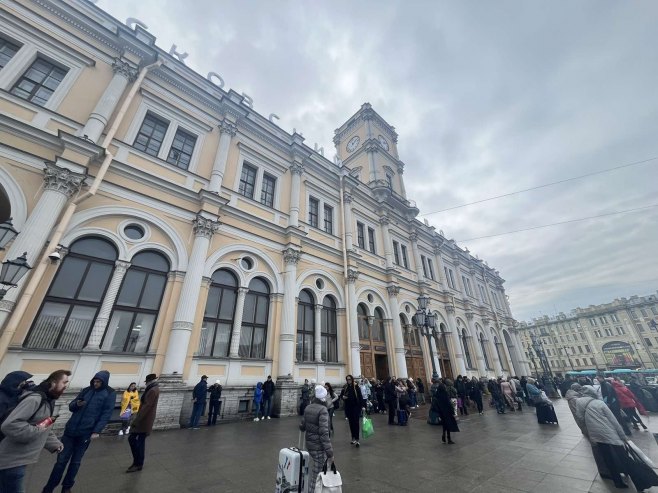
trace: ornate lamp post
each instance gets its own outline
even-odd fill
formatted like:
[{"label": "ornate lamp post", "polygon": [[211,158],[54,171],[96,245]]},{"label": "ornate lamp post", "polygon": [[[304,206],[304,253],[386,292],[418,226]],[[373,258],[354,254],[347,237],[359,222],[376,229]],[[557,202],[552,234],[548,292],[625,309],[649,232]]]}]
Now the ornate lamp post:
[{"label": "ornate lamp post", "polygon": [[416,326],[419,328],[421,334],[427,338],[429,348],[432,367],[432,379],[437,380],[439,376],[437,371],[432,348],[431,340],[436,334],[436,316],[428,309],[430,298],[425,295],[421,295],[418,299],[418,303],[419,307],[416,312],[415,319]]},{"label": "ornate lamp post", "polygon": [[24,254],[16,259],[2,262],[2,267],[0,271],[0,284],[8,286],[7,289],[0,289],[0,300],[2,300],[6,294],[9,288],[16,287],[18,282],[31,268],[27,262],[27,257],[26,259],[27,251]]},{"label": "ornate lamp post", "polygon": [[0,251],[5,249],[5,246],[11,242],[19,233],[13,227],[12,218],[10,218],[1,224],[0,222]]},{"label": "ornate lamp post", "polygon": [[549,396],[555,398],[559,397],[554,385],[553,379],[553,375],[540,338],[538,338],[535,334],[531,334],[532,347],[538,358],[542,371],[542,382],[544,383],[547,392]]}]

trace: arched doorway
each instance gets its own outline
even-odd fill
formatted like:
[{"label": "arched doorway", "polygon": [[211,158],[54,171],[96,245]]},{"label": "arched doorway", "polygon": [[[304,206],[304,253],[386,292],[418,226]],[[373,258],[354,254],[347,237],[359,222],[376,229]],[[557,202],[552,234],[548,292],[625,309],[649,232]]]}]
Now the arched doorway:
[{"label": "arched doorway", "polygon": [[383,314],[380,308],[376,308],[372,317],[368,316],[367,307],[363,304],[359,304],[357,308],[357,314],[360,344],[360,359],[362,376],[371,379],[375,378],[380,380],[384,379],[390,375],[385,336],[384,319]]},{"label": "arched doorway", "polygon": [[423,358],[420,336],[418,329],[414,324],[408,324],[405,315],[399,314],[400,322],[403,332],[403,337],[407,370],[408,375],[415,379],[419,377],[425,382],[427,382],[427,376],[425,362]]},{"label": "arched doorway", "polygon": [[447,337],[447,329],[445,323],[439,323],[439,330],[435,341],[437,349],[440,371],[442,377],[447,378],[454,379],[454,375],[452,371],[452,366],[450,360]]}]

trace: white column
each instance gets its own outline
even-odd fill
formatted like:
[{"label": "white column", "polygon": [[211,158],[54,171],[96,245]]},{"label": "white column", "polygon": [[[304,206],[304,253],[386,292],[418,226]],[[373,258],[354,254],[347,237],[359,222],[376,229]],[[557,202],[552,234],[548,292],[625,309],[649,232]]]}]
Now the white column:
[{"label": "white column", "polygon": [[230,344],[229,357],[234,358],[239,358],[239,349],[240,339],[246,294],[248,293],[249,289],[248,287],[240,287],[238,289],[235,312],[235,316],[232,328],[231,340]]},{"label": "white column", "polygon": [[302,164],[298,162],[294,162],[290,167],[291,177],[292,175],[292,181],[290,203],[289,226],[298,227],[299,225],[300,195],[301,193],[301,176],[304,170],[304,168]]},{"label": "white column", "polygon": [[455,315],[455,308],[450,304],[446,304],[445,307],[447,314],[447,319],[454,349],[452,356],[454,360],[455,373],[465,375],[466,373],[466,367],[463,352],[459,335],[457,331],[457,327]]},{"label": "white column", "polygon": [[406,363],[404,342],[399,315],[399,304],[397,296],[398,296],[400,290],[399,286],[388,286],[387,289],[389,301],[389,307],[392,319],[395,356],[396,365],[398,376],[404,378],[408,377],[408,372]]},{"label": "white column", "polygon": [[475,350],[476,360],[476,366],[480,375],[482,376],[486,375],[486,367],[482,350],[476,329],[473,322],[472,322],[474,315],[472,312],[466,312],[466,317],[470,332],[472,336],[470,341],[473,341],[473,345]]},{"label": "white column", "polygon": [[502,375],[502,368],[500,360],[498,356],[498,352],[495,345],[489,326],[490,321],[488,317],[483,317],[482,320],[483,325],[486,339],[488,339],[488,345],[493,361],[493,366],[497,376]]},{"label": "white column", "polygon": [[441,253],[441,243],[435,242],[433,246],[433,251],[436,265],[438,270],[437,281],[442,285],[444,289],[447,289],[448,283],[447,279],[445,279],[445,272],[444,265]]},{"label": "white column", "polygon": [[208,191],[216,193],[220,192],[226,167],[231,140],[233,136],[235,136],[237,129],[236,125],[227,120],[223,120],[219,125],[220,138],[211,174],[210,182],[208,187]]},{"label": "white column", "polygon": [[344,230],[345,240],[345,247],[347,251],[351,251],[353,248],[353,226],[352,209],[351,205],[353,200],[351,193],[347,192],[343,192],[344,214],[344,224],[345,232]]},{"label": "white column", "polygon": [[322,362],[321,353],[321,318],[323,305],[317,304],[314,308],[314,340],[315,362]]},{"label": "white column", "polygon": [[523,355],[523,351],[521,350],[522,346],[519,338],[517,333],[510,329],[510,334],[514,344],[514,349],[516,353],[518,368],[515,368],[517,377],[521,374],[525,373],[526,370],[525,365],[525,359]]},{"label": "white column", "polygon": [[379,147],[380,145],[377,141],[365,143],[364,148],[368,155],[369,171],[369,182],[374,182],[377,178],[377,171],[376,164],[375,153],[379,152]]},{"label": "white column", "polygon": [[285,266],[284,279],[283,308],[281,328],[279,339],[279,361],[278,376],[283,377],[292,376],[294,371],[295,351],[296,319],[296,290],[297,264],[301,257],[301,252],[292,248],[288,248],[282,252]]},{"label": "white column", "polygon": [[[401,193],[404,198],[406,198],[406,190],[403,178],[404,166],[402,165],[398,165],[398,170],[399,182]],[[439,369],[437,367],[437,372],[441,373],[440,372]]]},{"label": "white column", "polygon": [[358,328],[357,307],[357,301],[355,288],[355,284],[359,274],[358,270],[348,269],[346,281],[348,290],[349,310],[348,318],[349,322],[350,338],[350,358],[351,366],[350,371],[353,376],[361,376],[360,355],[360,341]]},{"label": "white column", "polygon": [[384,245],[384,249],[387,269],[392,268],[394,264],[393,247],[391,239],[389,227],[390,221],[387,216],[382,216],[379,221],[381,228]]},{"label": "white column", "polygon": [[[27,252],[27,263],[33,267],[55,225],[67,201],[79,191],[87,175],[75,172],[48,161],[44,170],[44,190],[19,234],[14,240],[5,255],[5,260],[13,260]],[[18,283],[18,287],[8,290],[3,300],[0,301],[0,329],[4,326],[7,318],[13,309],[18,298],[29,276],[29,274]],[[53,249],[57,246],[52,244]]]},{"label": "white column", "polygon": [[112,66],[114,75],[89,117],[83,129],[79,131],[79,135],[85,136],[90,140],[94,142],[98,141],[100,137],[124,92],[129,82],[133,83],[138,74],[138,68],[127,61],[116,58]]},{"label": "white column", "polygon": [[163,374],[183,373],[183,369],[187,355],[190,338],[193,328],[199,295],[203,279],[204,267],[212,236],[219,229],[219,222],[203,216],[199,213],[194,220],[193,231],[195,236],[187,270],[183,283],[169,339],[162,372]]},{"label": "white column", "polygon": [[507,360],[508,368],[509,375],[514,375],[516,371],[514,364],[513,359],[511,356],[511,354],[507,345],[507,341],[505,339],[501,329],[502,341],[501,340],[502,344],[503,351]]},{"label": "white column", "polygon": [[[130,266],[129,262],[117,260],[115,266],[112,277],[93,327],[87,344],[84,350],[89,351],[99,350],[101,341],[105,332],[120,286],[127,271]],[[111,345],[113,334],[108,334],[109,342]]]},{"label": "white column", "polygon": [[414,257],[415,266],[419,282],[423,281],[425,278],[422,262],[418,246],[418,235],[415,231],[409,236],[411,243],[412,249],[412,253]]},{"label": "white column", "polygon": [[434,360],[436,371],[440,379],[442,376],[441,367],[439,357],[439,353],[438,346],[434,337],[433,336],[429,338],[429,345],[431,353],[431,356]]}]

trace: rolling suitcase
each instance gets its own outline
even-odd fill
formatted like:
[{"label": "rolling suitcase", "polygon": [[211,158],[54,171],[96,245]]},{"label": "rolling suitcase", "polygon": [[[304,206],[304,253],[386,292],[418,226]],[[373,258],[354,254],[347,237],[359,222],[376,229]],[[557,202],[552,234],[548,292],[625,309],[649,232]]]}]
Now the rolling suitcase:
[{"label": "rolling suitcase", "polygon": [[546,424],[551,423],[558,424],[558,419],[555,413],[553,406],[545,403],[536,403],[537,420],[539,424]]},{"label": "rolling suitcase", "polygon": [[300,431],[298,447],[291,447],[280,449],[277,471],[275,493],[309,493],[310,483],[309,473],[310,467],[310,457],[308,451],[303,450],[303,432]]}]

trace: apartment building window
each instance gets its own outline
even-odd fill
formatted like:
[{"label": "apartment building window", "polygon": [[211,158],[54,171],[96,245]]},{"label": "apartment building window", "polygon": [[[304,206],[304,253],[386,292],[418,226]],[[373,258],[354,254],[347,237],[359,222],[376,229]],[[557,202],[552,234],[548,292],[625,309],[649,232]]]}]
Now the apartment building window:
[{"label": "apartment building window", "polygon": [[636,328],[639,332],[643,332],[645,331],[644,327],[640,324],[636,324]]},{"label": "apartment building window", "polygon": [[621,326],[616,326],[617,333],[620,335],[625,335],[625,329]]},{"label": "apartment building window", "polygon": [[500,309],[499,301],[496,293],[492,290],[491,291],[491,296],[494,302],[495,307],[498,309]]},{"label": "apartment building window", "polygon": [[399,243],[397,241],[393,241],[393,248],[394,258],[394,262],[396,265],[400,265],[400,264]]},{"label": "apartment building window", "polygon": [[606,336],[612,336],[613,334],[611,329],[607,328],[605,328],[605,332]]},{"label": "apartment building window", "polygon": [[598,338],[602,337],[601,331],[599,330],[594,330],[594,335]]},{"label": "apartment building window", "polygon": [[615,313],[611,314],[610,315],[611,319],[613,322],[617,322],[618,324],[619,320]]},{"label": "apartment building window", "polygon": [[630,312],[632,319],[637,320],[638,320],[639,317],[638,316],[636,312],[634,311],[636,310],[630,310]]},{"label": "apartment building window", "polygon": [[364,249],[365,249],[365,226],[362,222],[357,222],[357,241],[359,248]]},{"label": "apartment building window", "polygon": [[576,366],[581,366],[580,361],[577,357],[576,360]]},{"label": "apartment building window", "polygon": [[69,70],[58,66],[42,57],[38,57],[16,83],[10,92],[17,96],[40,106],[44,106],[62,81]]},{"label": "apartment building window", "polygon": [[654,306],[652,306],[651,309],[653,315],[658,315],[658,309]]},{"label": "apartment building window", "polygon": [[642,317],[647,318],[648,316],[648,314],[646,310],[642,308],[643,309],[640,309]]},{"label": "apartment building window", "polygon": [[590,361],[592,366],[596,366],[596,364],[594,358],[590,358]]},{"label": "apartment building window", "polygon": [[598,324],[595,318],[590,318],[589,320],[590,326],[594,327],[597,326],[598,326]]},{"label": "apartment building window", "polygon": [[276,184],[276,178],[264,172],[263,177],[261,191],[261,203],[268,207],[272,208],[274,204],[274,200]]},{"label": "apartment building window", "polygon": [[369,227],[367,228],[368,234],[368,249],[371,253],[375,254],[376,252],[375,237],[375,231],[373,228]]},{"label": "apartment building window", "polygon": [[421,255],[421,260],[423,272],[424,277],[427,278],[428,278],[427,264],[427,258],[423,255]]},{"label": "apartment building window", "polygon": [[387,172],[386,176],[386,180],[388,188],[392,190],[393,188],[393,177],[389,174]]},{"label": "apartment building window", "polygon": [[182,169],[188,169],[197,139],[196,136],[178,127],[167,158],[167,162],[176,166]]},{"label": "apartment building window", "polygon": [[585,350],[588,354],[589,352],[590,354],[591,350],[589,345],[585,345]]},{"label": "apartment building window", "polygon": [[464,286],[465,291],[467,295],[473,297],[473,295],[471,287],[470,279],[466,278],[463,274],[462,277],[462,279]]},{"label": "apartment building window", "polygon": [[0,69],[4,68],[4,67],[18,51],[20,48],[20,46],[3,38],[0,38]]},{"label": "apartment building window", "polygon": [[585,334],[582,333],[580,334],[581,340],[585,341],[586,339]]},{"label": "apartment building window", "polygon": [[445,274],[446,278],[446,280],[450,288],[455,289],[455,285],[452,268],[450,269],[446,267],[444,267]]},{"label": "apartment building window", "polygon": [[408,269],[409,267],[408,261],[407,248],[405,245],[401,245],[401,249],[402,259],[404,267]]},{"label": "apartment building window", "polygon": [[318,227],[319,215],[319,200],[310,196],[309,201],[309,205],[308,220],[309,224],[313,227]]},{"label": "apartment building window", "polygon": [[600,320],[602,324],[608,324],[607,318],[604,316],[600,317],[599,320]]},{"label": "apartment building window", "polygon": [[327,205],[323,205],[324,219],[324,231],[330,234],[333,234],[333,207]]},{"label": "apartment building window", "polygon": [[435,276],[434,272],[433,263],[431,259],[429,257],[427,260],[428,265],[428,269],[430,277],[433,280],[435,280]]},{"label": "apartment building window", "polygon": [[157,156],[159,152],[170,122],[156,116],[149,112],[145,117],[133,145],[137,149],[153,156]]},{"label": "apartment building window", "polygon": [[487,303],[487,301],[485,291],[483,286],[478,284],[478,286],[480,293],[481,299],[483,303]]},{"label": "apartment building window", "polygon": [[583,350],[582,346],[578,346],[579,353],[582,354],[583,354]]},{"label": "apartment building window", "polygon": [[239,189],[238,192],[242,195],[253,200],[255,187],[256,180],[257,168],[246,163],[244,163],[242,169],[239,185]]},{"label": "apartment building window", "polygon": [[650,339],[648,338],[644,338],[646,345],[650,347],[652,346],[652,343]]}]

